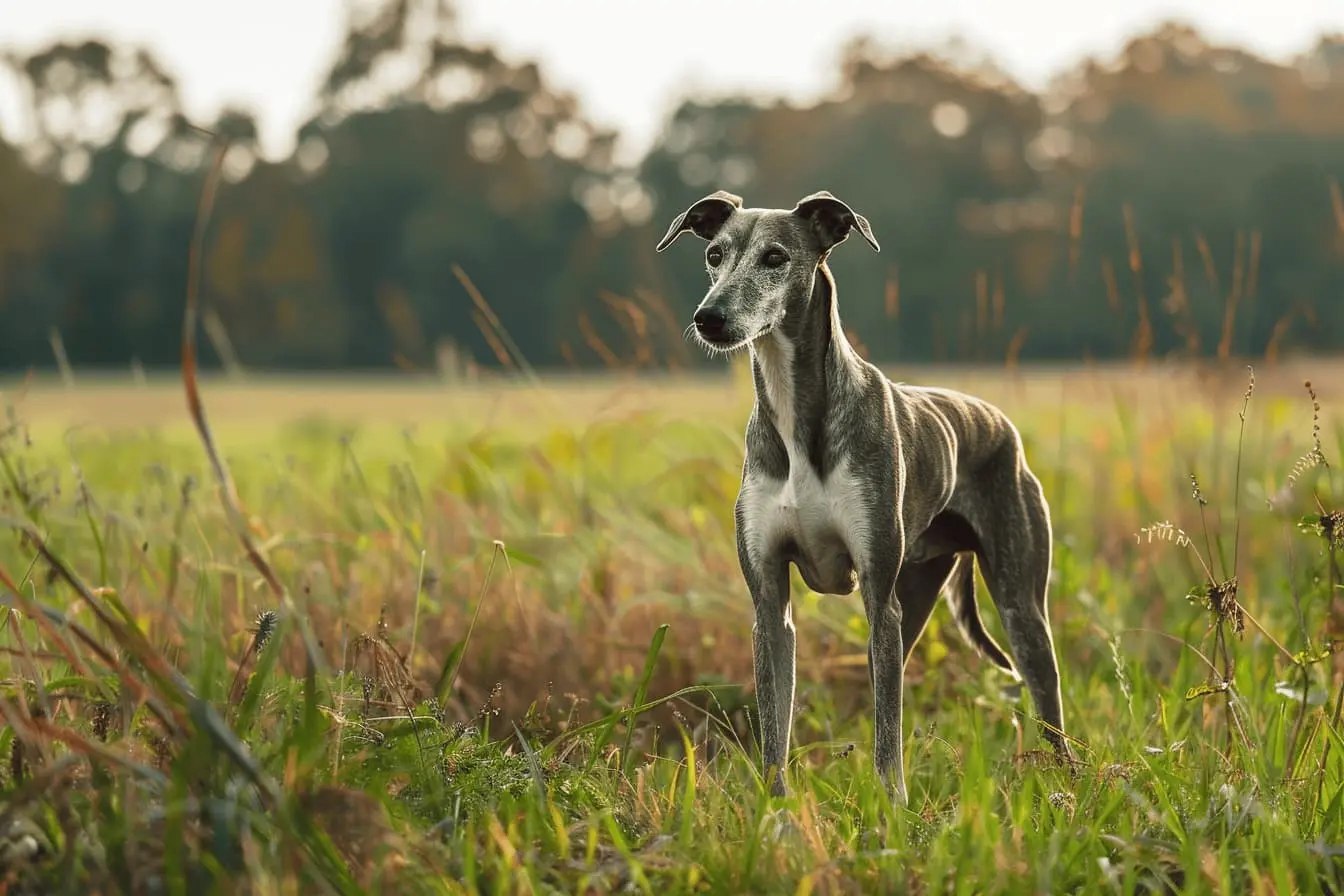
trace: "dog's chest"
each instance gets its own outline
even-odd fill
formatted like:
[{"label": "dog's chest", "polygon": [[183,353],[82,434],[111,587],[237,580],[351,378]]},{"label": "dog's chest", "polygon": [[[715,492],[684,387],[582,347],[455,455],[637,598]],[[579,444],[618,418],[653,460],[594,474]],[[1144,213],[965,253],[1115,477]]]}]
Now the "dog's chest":
[{"label": "dog's chest", "polygon": [[809,587],[823,593],[847,594],[853,590],[854,558],[863,555],[866,545],[866,520],[867,490],[850,472],[847,463],[838,464],[823,480],[803,457],[791,458],[789,476],[782,480],[757,473],[744,482],[743,519],[748,542],[757,558],[772,551],[784,550],[792,556]]}]

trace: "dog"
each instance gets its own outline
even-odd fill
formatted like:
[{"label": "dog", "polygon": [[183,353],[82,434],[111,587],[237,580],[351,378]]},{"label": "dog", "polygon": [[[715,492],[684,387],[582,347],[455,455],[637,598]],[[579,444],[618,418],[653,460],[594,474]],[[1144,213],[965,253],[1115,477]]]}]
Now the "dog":
[{"label": "dog", "polygon": [[[881,250],[867,219],[825,190],[806,196],[792,210],[743,208],[742,197],[720,190],[694,203],[673,221],[656,248],[661,253],[688,231],[705,241],[709,289],[692,316],[696,338],[710,353],[727,354],[746,348],[751,356],[755,401],[745,429],[745,454],[735,510],[736,555],[754,606],[753,661],[763,765],[772,796],[784,796],[796,682],[795,633],[790,600],[789,564],[794,563],[807,587],[820,594],[847,595],[859,589],[870,630],[868,661],[874,705],[874,765],[892,802],[908,806],[902,747],[903,666],[944,589],[960,631],[982,656],[1027,685],[1045,737],[1060,757],[1072,758],[1063,722],[1059,672],[1047,611],[1047,588],[1052,559],[1051,515],[1039,481],[1027,464],[1019,432],[1000,408],[957,391],[895,383],[855,351],[842,330],[829,253],[855,230],[876,252]],[[977,561],[1004,626],[1018,669],[985,629],[974,596],[974,565]]]}]

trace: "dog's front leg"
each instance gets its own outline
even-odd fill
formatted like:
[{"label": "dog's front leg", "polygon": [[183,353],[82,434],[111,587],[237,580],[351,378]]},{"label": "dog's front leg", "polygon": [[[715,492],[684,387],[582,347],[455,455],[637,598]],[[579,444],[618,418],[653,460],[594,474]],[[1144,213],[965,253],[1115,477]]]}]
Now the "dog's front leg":
[{"label": "dog's front leg", "polygon": [[870,628],[869,651],[870,678],[874,694],[874,764],[892,801],[903,809],[908,802],[903,765],[902,727],[904,654],[901,607],[894,589],[901,564],[898,549],[888,555],[869,564],[870,568],[860,575],[860,587]]},{"label": "dog's front leg", "polygon": [[787,792],[784,773],[790,743],[795,685],[796,641],[789,594],[788,563],[783,558],[772,554],[769,558],[758,561],[743,557],[743,571],[751,593],[754,608],[753,639],[753,664],[761,736],[763,772],[769,777],[771,795],[782,796]]}]

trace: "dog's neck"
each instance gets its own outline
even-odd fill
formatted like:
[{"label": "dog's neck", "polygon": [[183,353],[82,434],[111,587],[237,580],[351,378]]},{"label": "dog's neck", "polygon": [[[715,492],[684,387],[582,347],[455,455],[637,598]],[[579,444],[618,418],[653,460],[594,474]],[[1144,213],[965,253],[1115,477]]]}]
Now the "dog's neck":
[{"label": "dog's neck", "polygon": [[792,455],[794,447],[802,448],[820,470],[820,457],[825,441],[825,415],[833,388],[854,375],[859,361],[857,353],[846,339],[840,320],[834,280],[823,259],[816,268],[809,294],[792,303],[781,324],[756,340],[750,346],[757,403]]}]

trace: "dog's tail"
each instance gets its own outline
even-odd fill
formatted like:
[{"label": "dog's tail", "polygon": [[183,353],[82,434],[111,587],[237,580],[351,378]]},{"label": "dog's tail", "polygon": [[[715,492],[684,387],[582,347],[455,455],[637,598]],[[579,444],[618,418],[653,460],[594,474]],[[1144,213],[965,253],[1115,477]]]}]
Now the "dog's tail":
[{"label": "dog's tail", "polygon": [[959,556],[955,564],[945,593],[958,627],[965,639],[990,662],[1016,677],[1018,673],[1011,661],[985,628],[975,599],[974,554],[964,553]]}]

